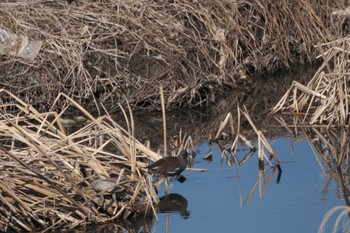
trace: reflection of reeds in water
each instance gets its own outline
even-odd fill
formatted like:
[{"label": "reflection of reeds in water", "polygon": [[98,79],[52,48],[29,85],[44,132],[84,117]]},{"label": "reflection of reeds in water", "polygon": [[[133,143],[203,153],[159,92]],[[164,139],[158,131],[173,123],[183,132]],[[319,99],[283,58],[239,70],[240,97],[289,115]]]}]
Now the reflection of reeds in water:
[{"label": "reflection of reeds in water", "polygon": [[264,167],[260,167],[259,170],[259,174],[257,179],[250,191],[248,195],[246,197],[244,201],[242,197],[241,198],[241,205],[242,205],[250,200],[252,195],[255,191],[258,186],[259,188],[259,195],[261,199],[263,197],[273,178],[276,172],[277,171],[278,171],[276,181],[276,183],[279,183],[281,178],[282,172],[282,171],[280,167],[281,166],[275,165],[272,167],[265,165]]},{"label": "reflection of reeds in water", "polygon": [[276,120],[290,132],[294,135],[300,135],[300,131],[308,141],[315,155],[318,162],[324,173],[328,176],[329,180],[326,184],[322,192],[326,195],[330,184],[333,179],[336,181],[337,186],[338,198],[345,201],[346,206],[340,207],[335,207],[328,211],[323,220],[319,228],[319,232],[325,232],[325,226],[333,214],[338,210],[342,210],[335,223],[332,231],[336,233],[341,223],[348,222],[344,225],[346,230],[342,232],[348,232],[349,228],[350,198],[350,190],[349,185],[350,181],[349,172],[349,167],[350,163],[349,156],[350,152],[349,135],[349,130],[342,127],[334,127],[324,126],[312,127],[302,124],[303,119],[296,117],[292,117],[293,124],[288,124],[280,117],[275,117]]},{"label": "reflection of reeds in water", "polygon": [[324,233],[326,229],[326,225],[330,220],[330,219],[337,211],[341,211],[338,215],[332,228],[332,232],[334,233],[339,232],[349,232],[350,230],[350,222],[349,218],[350,208],[349,206],[336,206],[329,210],[324,217],[319,227],[318,232],[319,233]]},{"label": "reflection of reeds in water", "polygon": [[[93,117],[75,102],[63,94],[57,98],[65,98],[88,119],[85,126],[68,135],[60,122],[60,118],[68,108],[66,105],[60,113],[51,112],[40,113],[14,95],[4,90],[0,90],[1,100],[7,100],[0,103],[0,133],[2,144],[0,149],[1,157],[0,167],[1,173],[0,187],[2,191],[0,195],[0,228],[5,230],[24,231],[33,231],[58,227],[63,227],[71,228],[87,222],[95,222],[100,223],[141,214],[152,213],[153,203],[158,201],[149,177],[144,174],[149,159],[156,160],[160,157],[132,137],[132,117],[130,121],[130,132],[123,129],[108,115],[97,118]],[[117,198],[112,198],[109,192],[114,190],[112,186],[96,191],[91,187],[91,182],[104,177],[118,186]],[[99,195],[104,195],[104,203],[99,202]]]},{"label": "reflection of reeds in water", "polygon": [[[259,167],[259,174],[257,179],[244,201],[241,196],[241,205],[250,200],[251,196],[259,185],[259,196],[262,198],[276,171],[278,171],[277,182],[279,184],[282,172],[278,159],[272,148],[265,137],[260,130],[258,130],[248,113],[246,109],[244,111],[238,107],[237,112],[238,112],[237,123],[238,127],[235,131],[232,114],[228,113],[225,119],[221,123],[216,135],[214,138],[209,140],[216,143],[221,152],[222,158],[224,158],[227,164],[231,166],[235,163],[240,166],[252,157],[257,149],[258,155]],[[240,128],[244,118],[257,136],[258,148],[256,149],[248,139],[241,133]],[[241,144],[246,146],[251,149],[246,153],[242,159],[238,159],[237,152]],[[229,146],[222,146],[219,139],[223,137],[227,139],[224,141],[233,141]],[[204,159],[211,158],[211,152],[208,152]],[[228,126],[231,132],[228,134],[224,132]],[[266,157],[265,150],[266,150],[270,153],[270,157]],[[272,165],[271,161],[272,157],[275,161],[275,165]],[[267,179],[266,173],[271,172]],[[267,164],[263,163],[266,159]]]},{"label": "reflection of reeds in water", "polygon": [[299,135],[302,134],[308,141],[315,155],[318,162],[324,173],[329,177],[329,181],[325,186],[323,192],[327,194],[329,184],[332,179],[336,181],[338,189],[338,194],[340,199],[344,199],[346,205],[350,206],[350,190],[349,185],[350,181],[349,176],[350,166],[349,153],[350,155],[349,133],[349,129],[339,128],[317,127],[305,127],[304,125],[300,126],[297,124],[303,121],[294,116],[293,121],[294,126],[290,124],[288,125],[281,117],[276,117],[279,123],[295,135]]},{"label": "reflection of reeds in water", "polygon": [[[236,132],[234,128],[232,113],[228,113],[225,119],[221,123],[216,135],[214,139],[210,139],[209,141],[213,141],[217,142],[222,153],[222,157],[227,157],[227,150],[223,150],[223,148],[218,141],[221,137],[226,135],[228,135],[224,133],[225,128],[230,127],[230,137],[234,140],[228,150],[234,158],[236,152],[239,147],[239,143],[243,143],[250,148],[251,152],[255,152],[255,148],[250,141],[246,139],[246,138],[240,131],[241,123],[244,118],[248,123],[257,136],[258,140],[258,154],[259,162],[262,163],[264,162],[264,157],[271,165],[270,161],[272,157],[276,162],[279,167],[279,161],[277,157],[272,148],[265,137],[260,130],[258,130],[249,115],[246,109],[244,111],[238,107],[237,127]],[[270,158],[267,157],[265,153],[265,148],[270,154]],[[244,157],[251,157],[253,153],[249,153]]]},{"label": "reflection of reeds in water", "polygon": [[136,218],[130,219],[124,219],[117,222],[106,223],[102,224],[94,224],[94,226],[93,227],[89,226],[83,226],[69,231],[69,233],[108,233],[113,232],[117,233],[121,232],[136,233],[144,232],[147,233],[152,232],[152,227],[155,219],[151,216],[149,217],[141,216]]},{"label": "reflection of reeds in water", "polygon": [[274,117],[278,122],[290,132],[294,135],[298,135],[300,131],[303,133],[309,142],[310,145],[317,156],[318,156],[321,168],[328,174],[331,173],[338,173],[338,169],[341,169],[344,174],[348,171],[349,167],[349,156],[350,150],[349,139],[350,141],[349,133],[349,129],[341,128],[343,127],[338,128],[334,127],[330,128],[327,126],[314,126],[312,127],[302,124],[303,119],[299,117],[293,117],[293,124],[287,124],[283,118],[279,117]]},{"label": "reflection of reeds in water", "polygon": [[349,144],[349,131],[346,129],[326,129],[308,128],[303,130],[307,136],[309,142],[313,149],[322,161],[321,165],[324,171],[337,173],[337,168],[344,170],[341,172],[345,174],[348,172],[350,147]]}]

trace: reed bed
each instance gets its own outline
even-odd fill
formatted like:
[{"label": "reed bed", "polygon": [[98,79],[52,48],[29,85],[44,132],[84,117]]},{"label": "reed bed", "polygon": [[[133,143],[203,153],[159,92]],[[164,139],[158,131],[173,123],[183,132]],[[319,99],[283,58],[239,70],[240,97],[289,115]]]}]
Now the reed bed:
[{"label": "reed bed", "polygon": [[[1,141],[0,152],[1,159],[0,164],[1,175],[0,184],[0,227],[3,231],[30,232],[48,230],[56,228],[66,230],[89,223],[104,223],[109,221],[137,216],[154,215],[153,203],[158,202],[158,198],[155,192],[150,178],[145,171],[148,161],[160,159],[159,155],[147,148],[132,136],[132,115],[128,118],[131,126],[127,131],[121,127],[108,115],[96,118],[92,116],[77,103],[63,94],[59,95],[52,106],[53,110],[59,98],[66,98],[65,102],[70,103],[59,112],[50,111],[41,113],[8,91],[0,89],[0,137]],[[87,120],[85,126],[69,134],[62,125],[61,118],[69,108],[76,108]],[[112,181],[113,188],[94,189],[93,182],[100,179]],[[115,191],[117,195],[116,200],[112,198]]]},{"label": "reed bed", "polygon": [[326,125],[347,126],[349,123],[350,92],[349,88],[350,72],[349,56],[350,46],[350,38],[346,37],[335,41],[316,46],[322,52],[320,56],[322,56],[324,61],[309,83],[305,86],[297,82],[293,82],[290,88],[271,111],[273,114],[279,112],[292,112],[298,114],[302,114],[303,119],[302,124],[319,125]]},{"label": "reed bed", "polygon": [[[276,2],[272,0],[264,1],[178,1],[166,2],[150,0],[134,1],[97,0],[89,1],[74,0],[70,1],[22,0],[0,2],[1,23],[0,29],[7,30],[19,36],[27,36],[30,41],[39,41],[42,46],[35,60],[28,60],[6,54],[0,58],[0,77],[2,81],[0,88],[4,88],[21,97],[26,103],[30,103],[38,109],[44,109],[51,106],[59,93],[66,93],[84,107],[94,107],[100,112],[104,105],[109,111],[119,107],[116,103],[121,103],[125,108],[127,99],[132,107],[160,109],[161,103],[158,93],[158,86],[163,85],[168,110],[181,106],[196,106],[208,101],[215,101],[223,87],[234,88],[243,73],[271,71],[300,62],[313,61],[316,55],[314,43],[330,41],[333,37],[346,32],[341,29],[343,24],[337,23],[342,16],[331,14],[336,9],[341,9],[346,4],[341,1],[327,1],[320,4],[318,0]],[[64,99],[59,101],[57,105],[64,105]]]}]

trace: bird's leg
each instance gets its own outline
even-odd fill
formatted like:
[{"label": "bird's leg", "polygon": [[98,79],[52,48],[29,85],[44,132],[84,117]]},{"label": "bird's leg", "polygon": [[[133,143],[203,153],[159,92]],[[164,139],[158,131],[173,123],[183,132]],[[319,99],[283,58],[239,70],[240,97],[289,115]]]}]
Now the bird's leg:
[{"label": "bird's leg", "polygon": [[154,186],[160,187],[159,186],[161,185],[162,181],[163,180],[159,178],[154,182]]},{"label": "bird's leg", "polygon": [[165,188],[165,195],[168,195],[169,191],[168,188],[169,190],[169,183],[167,177],[164,177],[165,182],[164,180]]}]

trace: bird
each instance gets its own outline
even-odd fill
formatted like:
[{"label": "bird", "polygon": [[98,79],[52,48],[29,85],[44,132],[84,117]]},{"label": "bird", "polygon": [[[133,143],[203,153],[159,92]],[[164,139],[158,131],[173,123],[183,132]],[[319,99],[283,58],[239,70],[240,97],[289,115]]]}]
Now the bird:
[{"label": "bird", "polygon": [[147,167],[150,172],[154,174],[156,174],[167,177],[177,177],[186,169],[188,161],[188,153],[186,150],[182,150],[178,156],[176,157],[165,157],[158,160],[152,164]]}]

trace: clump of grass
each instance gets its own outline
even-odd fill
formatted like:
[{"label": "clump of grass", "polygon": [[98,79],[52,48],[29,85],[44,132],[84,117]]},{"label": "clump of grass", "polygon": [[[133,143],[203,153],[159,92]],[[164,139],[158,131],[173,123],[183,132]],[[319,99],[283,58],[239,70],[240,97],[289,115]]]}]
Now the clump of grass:
[{"label": "clump of grass", "polygon": [[[0,89],[0,138],[2,142],[0,149],[0,168],[1,172],[0,187],[2,191],[0,195],[0,228],[4,230],[11,230],[19,232],[25,231],[29,232],[57,228],[69,229],[92,222],[101,223],[137,215],[153,215],[153,203],[158,202],[158,198],[155,192],[150,179],[145,170],[149,160],[158,160],[159,156],[139,142],[126,130],[121,127],[108,115],[96,118],[91,115],[83,108],[73,100],[63,94],[58,96],[55,103],[61,98],[65,98],[68,105],[63,108],[61,112],[50,111],[41,113],[34,108],[6,90]],[[60,120],[66,111],[74,106],[87,120],[86,125],[68,135]],[[118,188],[116,203],[107,190],[94,190],[90,183],[101,178],[112,181]],[[100,203],[99,195],[104,195],[104,202]]]},{"label": "clump of grass", "polygon": [[316,46],[320,51],[324,61],[310,82],[306,86],[294,81],[290,88],[272,110],[272,114],[279,112],[292,112],[297,114],[301,114],[303,119],[302,124],[307,123],[311,125],[326,125],[330,126],[334,125],[343,127],[349,124],[349,106],[350,101],[349,80],[349,64],[350,38],[345,38]]}]

